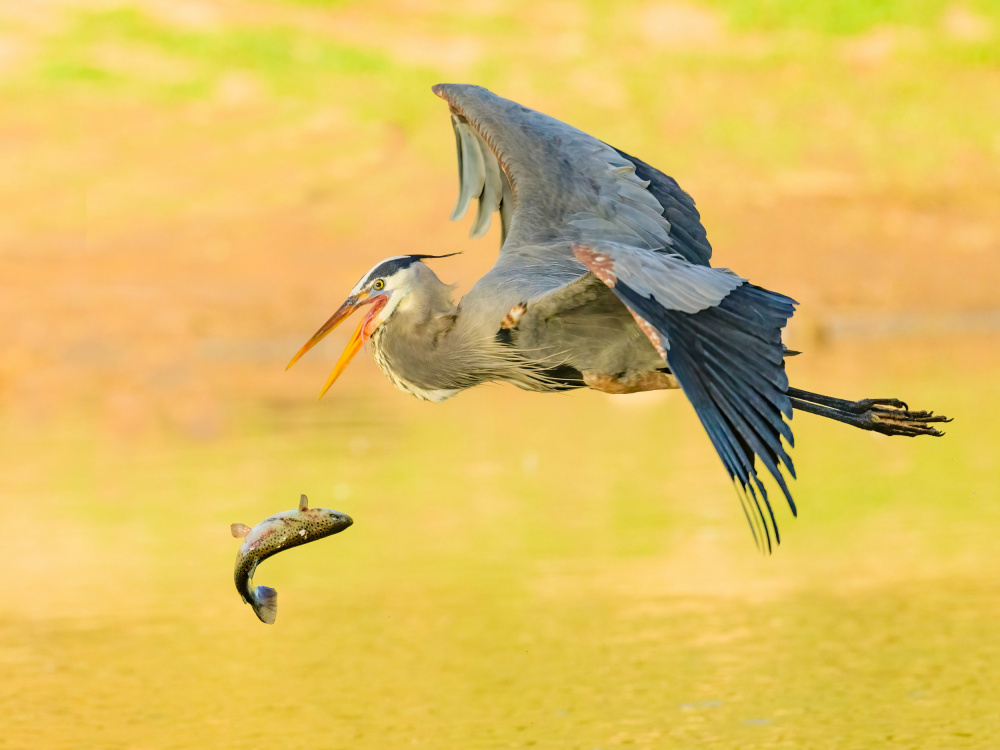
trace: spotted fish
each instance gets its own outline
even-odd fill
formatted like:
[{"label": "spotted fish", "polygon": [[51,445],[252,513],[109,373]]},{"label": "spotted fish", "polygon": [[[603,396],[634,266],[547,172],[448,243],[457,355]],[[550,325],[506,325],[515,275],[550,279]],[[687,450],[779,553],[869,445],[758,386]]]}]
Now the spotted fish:
[{"label": "spotted fish", "polygon": [[338,533],[352,525],[353,520],[345,514],[322,508],[308,508],[307,496],[302,494],[298,509],[283,512],[266,519],[253,528],[238,523],[230,525],[233,537],[244,539],[237,556],[234,576],[236,587],[244,602],[250,604],[260,620],[267,624],[275,623],[277,604],[277,593],[275,589],[263,586],[253,587],[252,578],[260,562],[282,551]]}]

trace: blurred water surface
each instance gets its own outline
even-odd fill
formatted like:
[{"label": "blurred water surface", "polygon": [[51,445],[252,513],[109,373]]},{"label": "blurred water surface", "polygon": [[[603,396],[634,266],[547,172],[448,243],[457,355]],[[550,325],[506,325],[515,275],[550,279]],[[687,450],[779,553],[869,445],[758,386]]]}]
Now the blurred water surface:
[{"label": "blurred water surface", "polygon": [[[993,380],[971,378],[958,394],[928,375],[893,381],[893,391],[959,417],[944,440],[891,440],[797,417],[800,519],[779,514],[785,542],[770,559],[756,552],[731,490],[687,406],[674,393],[624,408],[613,399],[584,394],[551,397],[473,392],[440,407],[400,401],[390,389],[262,410],[225,436],[199,440],[169,432],[135,440],[97,433],[85,422],[39,430],[25,423],[3,433],[4,456],[12,460],[0,483],[7,555],[14,565],[0,627],[7,746],[87,747],[310,747],[679,746],[781,746],[901,744],[910,747],[987,747],[997,720],[993,663],[999,656],[996,538],[999,525],[997,408],[979,400]],[[273,629],[260,624],[232,587],[230,521],[253,522],[294,504],[298,492],[353,515],[357,523],[344,535],[277,556],[258,569],[257,581],[279,589],[279,618]]]}]

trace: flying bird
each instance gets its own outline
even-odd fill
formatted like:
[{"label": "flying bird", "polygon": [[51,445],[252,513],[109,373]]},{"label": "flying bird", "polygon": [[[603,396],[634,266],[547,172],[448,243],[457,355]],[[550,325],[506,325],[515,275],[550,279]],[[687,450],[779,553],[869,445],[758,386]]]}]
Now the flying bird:
[{"label": "flying bird", "polygon": [[793,447],[792,414],[797,409],[886,435],[943,435],[932,425],[949,420],[926,411],[913,411],[896,398],[844,400],[789,387],[783,360],[794,353],[782,344],[782,331],[798,303],[785,295],[759,287],[730,270],[710,266],[712,250],[693,199],[674,180],[643,161],[562,122],[473,85],[438,84],[432,91],[449,104],[458,155],[459,198],[450,218],[461,219],[474,198],[478,204],[470,236],[481,237],[499,212],[502,248],[494,267],[458,302],[426,262],[435,255],[400,255],[377,263],[355,286],[344,303],[296,354],[289,366],[356,310],[366,311],[321,393],[325,393],[367,341],[379,367],[399,389],[436,403],[485,382],[506,382],[526,390],[552,392],[587,387],[615,395],[678,387],[686,394],[737,489],[755,541],[768,549],[781,540],[768,494],[756,467],[766,468],[796,516],[796,507],[781,467],[793,479],[796,472],[786,446]]}]

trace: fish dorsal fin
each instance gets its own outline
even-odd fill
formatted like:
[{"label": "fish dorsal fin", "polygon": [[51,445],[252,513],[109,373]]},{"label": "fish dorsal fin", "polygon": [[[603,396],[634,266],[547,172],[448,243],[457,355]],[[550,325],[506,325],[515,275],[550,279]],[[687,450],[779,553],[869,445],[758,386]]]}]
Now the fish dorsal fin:
[{"label": "fish dorsal fin", "polygon": [[299,505],[299,511],[303,511],[308,510],[308,499],[306,495],[302,494],[300,498]]},{"label": "fish dorsal fin", "polygon": [[238,538],[245,538],[251,530],[251,528],[244,524],[240,523],[231,524],[231,532],[233,537]]}]

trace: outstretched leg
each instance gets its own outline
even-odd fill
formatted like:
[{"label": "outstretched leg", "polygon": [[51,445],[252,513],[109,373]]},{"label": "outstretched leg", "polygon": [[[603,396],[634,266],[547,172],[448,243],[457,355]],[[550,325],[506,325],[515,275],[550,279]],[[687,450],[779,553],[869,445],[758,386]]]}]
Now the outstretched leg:
[{"label": "outstretched leg", "polygon": [[787,393],[794,409],[836,420],[859,428],[878,432],[882,434],[911,436],[924,435],[941,436],[945,434],[930,424],[950,422],[950,418],[925,411],[910,411],[906,403],[894,398],[880,398],[849,401],[788,387]]}]

